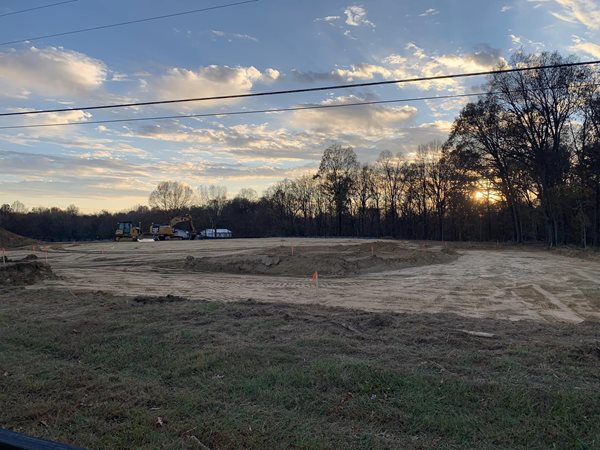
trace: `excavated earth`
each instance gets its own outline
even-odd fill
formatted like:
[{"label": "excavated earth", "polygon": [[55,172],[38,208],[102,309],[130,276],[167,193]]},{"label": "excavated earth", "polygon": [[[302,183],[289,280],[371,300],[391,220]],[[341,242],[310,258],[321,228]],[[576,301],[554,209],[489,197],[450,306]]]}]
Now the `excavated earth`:
[{"label": "excavated earth", "polygon": [[378,242],[353,245],[315,246],[295,248],[287,247],[277,247],[221,256],[210,256],[198,258],[189,255],[185,260],[183,266],[187,271],[202,272],[217,272],[237,274],[286,276],[295,277],[305,277],[316,272],[322,277],[345,277],[362,274],[388,271],[434,264],[449,263],[457,258],[457,252],[446,249],[431,250],[423,249],[409,249],[393,242]]},{"label": "excavated earth", "polygon": [[0,263],[0,286],[11,286],[32,285],[40,281],[47,280],[53,280],[57,278],[49,265],[43,262],[32,259],[30,258],[21,261]]},{"label": "excavated earth", "polygon": [[[353,239],[272,238],[199,241],[62,243],[49,245],[48,253],[35,252],[39,260],[33,259],[30,265],[7,268],[0,276],[1,284],[26,283],[25,290],[62,289],[70,296],[92,291],[132,297],[141,296],[135,303],[144,307],[158,302],[168,306],[183,304],[176,297],[197,300],[232,302],[252,300],[273,303],[317,304],[375,312],[448,313],[471,317],[497,319],[571,322],[600,321],[600,262],[595,252],[576,253],[573,257],[539,247],[490,245],[476,246],[455,243],[364,240]],[[30,248],[5,250],[9,261],[21,261],[33,252]],[[37,262],[44,260],[58,277],[54,279],[47,269]],[[310,281],[314,271],[319,272],[319,285]]]}]

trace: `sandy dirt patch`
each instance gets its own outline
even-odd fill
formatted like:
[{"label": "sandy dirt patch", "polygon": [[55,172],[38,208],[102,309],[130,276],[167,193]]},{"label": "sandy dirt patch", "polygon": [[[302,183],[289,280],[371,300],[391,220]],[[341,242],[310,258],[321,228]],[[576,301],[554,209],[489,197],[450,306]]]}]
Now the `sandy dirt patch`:
[{"label": "sandy dirt patch", "polygon": [[[225,258],[256,254],[290,255],[294,246],[294,258],[301,258],[304,253],[328,251],[329,257],[345,258],[363,248],[365,260],[372,259],[370,245],[375,245],[374,253],[378,260],[387,258],[379,246],[396,245],[404,252],[423,251],[443,255],[444,244],[388,241],[378,244],[374,241],[350,239],[239,239],[226,241],[198,241],[138,243],[115,242],[52,245],[48,254],[48,262],[60,279],[43,281],[27,289],[60,288],[74,292],[104,291],[119,295],[164,297],[170,294],[195,300],[224,301],[245,301],[249,299],[274,303],[316,304],[379,312],[453,313],[470,317],[521,320],[581,322],[587,320],[600,321],[600,262],[564,256],[544,250],[492,249],[458,249],[448,262],[408,267],[380,272],[329,276],[321,279],[318,291],[308,275],[317,268],[304,267],[305,275],[240,274],[221,272],[198,272],[185,269],[184,262],[188,255],[199,261],[205,258]],[[10,259],[22,258],[32,251],[9,251]]]}]

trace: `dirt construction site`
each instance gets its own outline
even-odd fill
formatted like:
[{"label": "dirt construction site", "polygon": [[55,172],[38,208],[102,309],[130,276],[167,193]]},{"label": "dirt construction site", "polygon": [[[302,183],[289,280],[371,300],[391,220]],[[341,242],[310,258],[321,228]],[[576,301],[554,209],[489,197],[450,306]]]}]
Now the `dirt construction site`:
[{"label": "dirt construction site", "polygon": [[[47,261],[56,276],[30,287],[36,289],[56,288],[71,291],[101,291],[121,295],[176,295],[198,300],[241,301],[250,299],[266,302],[314,304],[349,308],[375,312],[401,312],[452,313],[465,316],[517,320],[581,322],[600,319],[600,261],[568,257],[542,250],[456,248],[442,244],[424,244],[408,242],[341,239],[237,239],[239,240],[99,243],[51,245],[36,254],[40,261]],[[19,259],[31,254],[30,248],[10,252],[10,258]],[[311,276],[318,272],[318,288]]]},{"label": "dirt construction site", "polygon": [[358,239],[267,239],[31,244],[5,250],[0,273],[0,427],[85,448],[198,448],[202,449],[275,448],[337,449],[344,448],[463,449],[600,448],[597,427],[600,419],[600,262],[596,254],[543,248]]}]

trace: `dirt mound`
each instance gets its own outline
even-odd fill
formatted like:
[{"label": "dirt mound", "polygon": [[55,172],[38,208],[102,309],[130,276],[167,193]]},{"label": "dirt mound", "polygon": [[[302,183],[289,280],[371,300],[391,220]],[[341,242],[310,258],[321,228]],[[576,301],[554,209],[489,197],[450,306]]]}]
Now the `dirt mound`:
[{"label": "dirt mound", "polygon": [[49,265],[38,261],[19,261],[21,262],[10,263],[0,266],[0,285],[7,285],[11,286],[18,285],[29,285],[47,279],[55,279],[56,277]]},{"label": "dirt mound", "polygon": [[24,237],[1,228],[0,229],[0,247],[7,248],[13,248],[20,247],[28,245],[36,244],[37,241]]},{"label": "dirt mound", "polygon": [[394,242],[376,242],[353,245],[317,246],[303,246],[295,247],[293,256],[291,247],[277,247],[248,253],[198,258],[187,256],[184,265],[186,270],[202,272],[218,272],[248,274],[261,274],[305,277],[317,271],[321,277],[343,277],[367,273],[374,273],[432,264],[447,263],[456,259],[457,255],[437,250],[421,249],[408,249]]}]

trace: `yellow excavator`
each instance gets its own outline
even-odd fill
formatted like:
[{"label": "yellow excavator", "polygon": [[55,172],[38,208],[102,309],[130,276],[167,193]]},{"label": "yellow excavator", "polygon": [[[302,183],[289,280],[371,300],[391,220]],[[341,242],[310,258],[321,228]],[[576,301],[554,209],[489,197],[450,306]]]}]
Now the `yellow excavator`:
[{"label": "yellow excavator", "polygon": [[[150,228],[150,233],[155,239],[162,240],[181,239],[192,240],[196,238],[197,232],[190,215],[178,216],[173,218],[168,225],[156,224],[153,223]],[[190,230],[184,230],[175,227],[176,225],[188,221]]]},{"label": "yellow excavator", "polygon": [[[173,218],[168,225],[156,224],[151,225],[148,233],[142,233],[141,228],[141,223],[138,227],[129,221],[125,222],[118,222],[115,234],[115,241],[127,240],[136,241],[141,239],[158,240],[172,240],[176,239],[185,240],[191,240],[196,239],[197,232],[190,215],[178,216]],[[175,227],[176,225],[185,222],[189,222],[189,230],[180,229]]]}]

